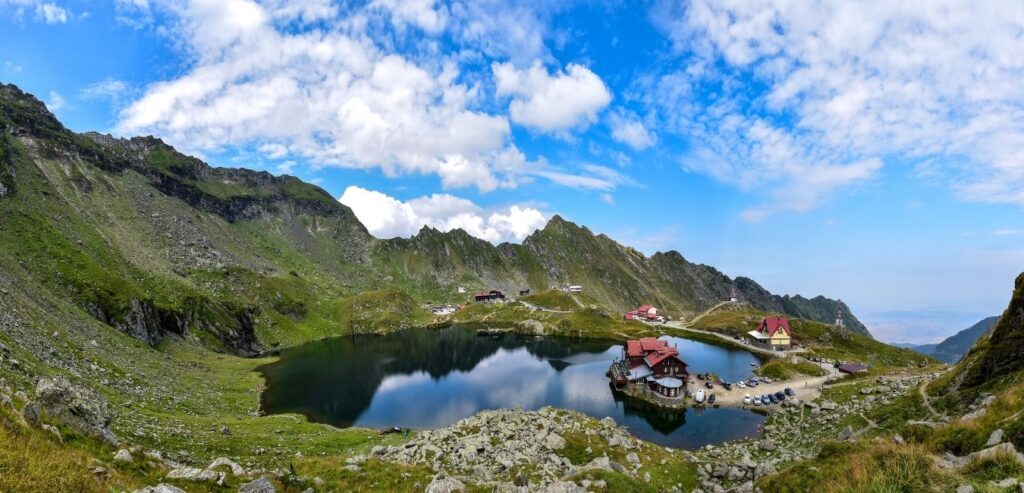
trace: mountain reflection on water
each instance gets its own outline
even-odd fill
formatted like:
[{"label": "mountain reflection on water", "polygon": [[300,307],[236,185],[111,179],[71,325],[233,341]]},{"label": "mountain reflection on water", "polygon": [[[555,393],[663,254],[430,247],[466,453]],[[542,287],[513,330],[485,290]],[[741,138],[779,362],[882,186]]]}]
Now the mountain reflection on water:
[{"label": "mountain reflection on water", "polygon": [[[691,448],[754,435],[765,417],[742,409],[668,410],[626,399],[611,392],[605,373],[611,360],[620,355],[621,346],[611,341],[527,337],[514,334],[482,335],[467,327],[451,327],[438,330],[409,330],[382,336],[360,336],[320,341],[284,351],[279,361],[261,368],[269,385],[263,396],[263,409],[269,413],[300,413],[312,420],[337,426],[434,428],[446,426],[481,410],[501,408],[537,409],[546,406],[574,409],[597,418],[610,416],[638,437],[667,446]],[[758,360],[749,353],[672,337],[693,372],[713,371],[730,380],[750,375],[751,365]]]}]

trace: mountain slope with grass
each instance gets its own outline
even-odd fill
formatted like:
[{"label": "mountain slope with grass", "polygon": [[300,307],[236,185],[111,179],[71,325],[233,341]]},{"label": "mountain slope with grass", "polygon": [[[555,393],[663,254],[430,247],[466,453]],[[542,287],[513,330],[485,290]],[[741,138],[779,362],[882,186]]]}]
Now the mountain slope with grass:
[{"label": "mountain slope with grass", "polygon": [[933,348],[929,354],[949,364],[955,364],[975,345],[977,341],[989,334],[1000,317],[994,316],[982,320],[972,326],[957,333],[944,340]]},{"label": "mountain slope with grass", "polygon": [[957,491],[1002,492],[1017,491],[1024,482],[1024,384],[1024,365],[1021,361],[1024,338],[1024,273],[1017,278],[1011,303],[992,328],[990,337],[981,337],[957,365],[910,389],[889,402],[862,413],[863,418],[854,433],[841,435],[839,441],[826,441],[815,457],[791,465],[757,483],[764,491],[800,491],[847,492],[872,491]]}]

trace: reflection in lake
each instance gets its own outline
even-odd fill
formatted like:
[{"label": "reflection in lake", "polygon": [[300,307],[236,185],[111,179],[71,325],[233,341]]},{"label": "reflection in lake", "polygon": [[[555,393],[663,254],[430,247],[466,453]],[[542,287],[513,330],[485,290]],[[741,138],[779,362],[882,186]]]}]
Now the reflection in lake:
[{"label": "reflection in lake", "polygon": [[[611,392],[605,373],[611,360],[620,355],[621,347],[615,342],[553,338],[536,339],[513,334],[479,335],[467,328],[454,327],[438,330],[410,330],[383,336],[360,336],[322,341],[287,350],[276,363],[261,368],[269,385],[263,396],[263,408],[269,413],[293,412],[306,415],[310,420],[339,426],[436,428],[445,426],[485,409],[508,408],[536,409],[546,406],[574,409],[598,418],[610,416],[640,438],[664,445],[689,449],[755,434],[765,417],[742,409],[667,410],[620,398]],[[692,372],[714,372],[730,380],[748,376],[755,358],[749,353],[673,337]]]}]

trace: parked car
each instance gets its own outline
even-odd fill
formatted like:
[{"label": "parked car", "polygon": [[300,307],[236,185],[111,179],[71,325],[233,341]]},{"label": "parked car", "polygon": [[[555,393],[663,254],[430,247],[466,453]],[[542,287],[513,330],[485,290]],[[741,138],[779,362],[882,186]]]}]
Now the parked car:
[{"label": "parked car", "polygon": [[761,405],[761,401],[760,398],[755,396],[752,400],[754,406],[759,406]]},{"label": "parked car", "polygon": [[742,388],[746,388],[747,386],[743,381],[739,381],[737,382],[736,383],[737,387]]},{"label": "parked car", "polygon": [[702,374],[697,374],[697,378],[700,380],[704,380],[704,375]]},{"label": "parked car", "polygon": [[776,398],[779,402],[783,402],[785,400],[785,396],[784,392],[780,391],[774,394]]},{"label": "parked car", "polygon": [[705,382],[705,387],[712,390],[713,386],[712,382],[708,381]]},{"label": "parked car", "polygon": [[728,382],[722,382],[722,386],[727,390],[730,390],[730,392],[732,388],[732,384]]},{"label": "parked car", "polygon": [[772,383],[772,379],[771,379],[768,377],[764,377],[760,380],[765,383]]},{"label": "parked car", "polygon": [[772,404],[778,403],[779,402],[775,395],[773,394],[768,394],[768,398]]},{"label": "parked car", "polygon": [[714,403],[716,399],[716,395],[713,393],[709,395],[707,401],[709,404],[713,404]]},{"label": "parked car", "polygon": [[769,405],[772,403],[771,402],[770,398],[766,395],[762,395],[761,400],[762,405]]},{"label": "parked car", "polygon": [[796,395],[795,391],[791,388],[787,387],[784,391],[786,395],[792,397]]},{"label": "parked car", "polygon": [[752,399],[750,394],[748,393],[749,394],[745,394],[743,401],[743,402],[745,405],[749,405],[752,403]]}]

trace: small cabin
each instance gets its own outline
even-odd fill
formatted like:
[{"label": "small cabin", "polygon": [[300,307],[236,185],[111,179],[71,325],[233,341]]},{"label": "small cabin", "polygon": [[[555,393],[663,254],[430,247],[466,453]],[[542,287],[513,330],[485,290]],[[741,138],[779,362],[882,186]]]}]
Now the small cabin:
[{"label": "small cabin", "polygon": [[474,294],[474,300],[477,302],[486,302],[500,300],[504,300],[505,296],[503,292],[499,290],[492,290],[487,292],[478,292]]},{"label": "small cabin", "polygon": [[582,293],[584,288],[580,285],[569,285],[571,286],[567,286],[566,290],[567,292],[578,293]]},{"label": "small cabin", "polygon": [[849,374],[853,374],[860,373],[868,371],[868,367],[866,365],[859,363],[852,362],[850,363],[845,363],[837,367],[837,370],[843,373]]},{"label": "small cabin", "polygon": [[524,289],[519,291],[519,296],[526,296],[530,295],[531,291],[530,289]]}]

